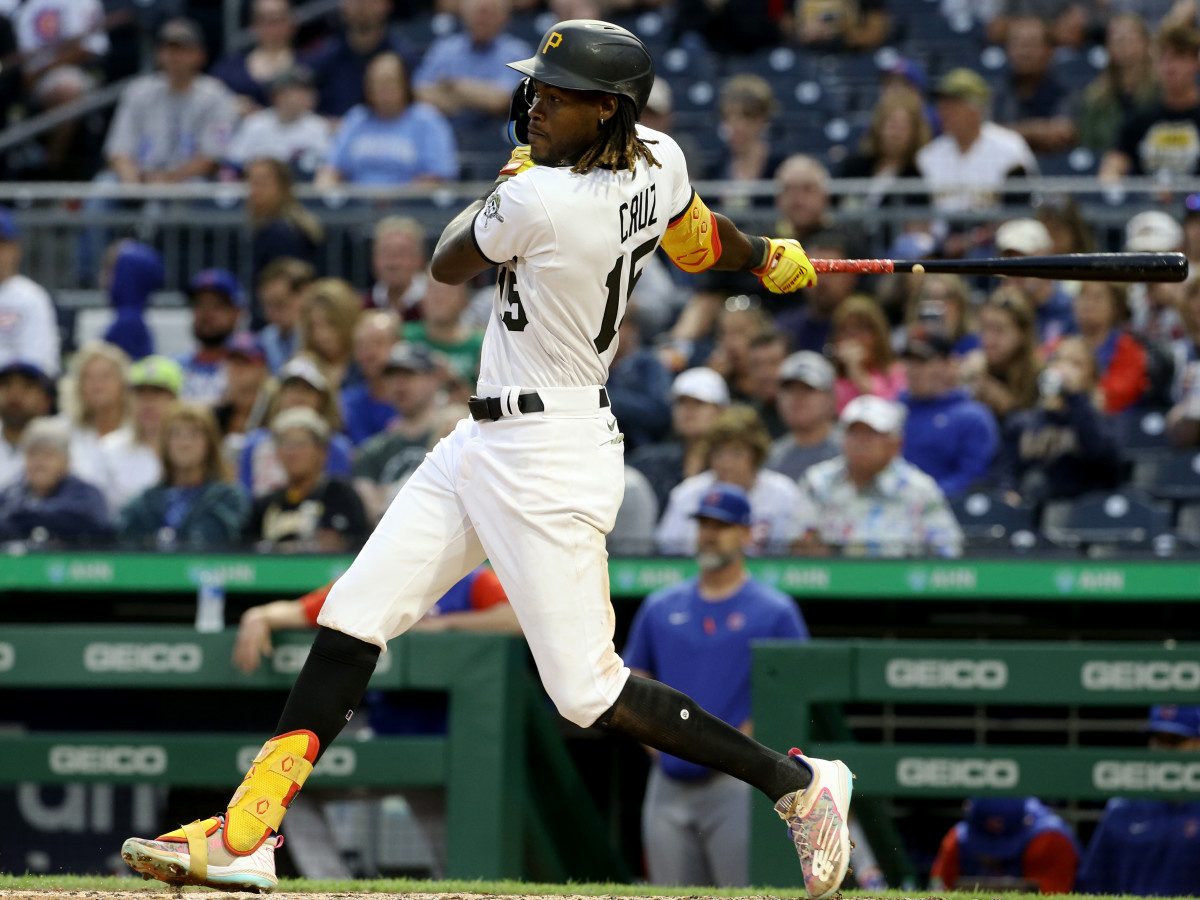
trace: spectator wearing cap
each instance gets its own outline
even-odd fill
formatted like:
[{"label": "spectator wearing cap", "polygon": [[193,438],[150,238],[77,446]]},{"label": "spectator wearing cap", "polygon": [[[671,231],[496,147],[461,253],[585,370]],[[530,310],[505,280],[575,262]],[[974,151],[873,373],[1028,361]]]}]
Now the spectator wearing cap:
[{"label": "spectator wearing cap", "polygon": [[260,497],[283,485],[286,481],[269,425],[277,415],[289,409],[303,407],[316,411],[329,426],[330,436],[326,462],[330,476],[346,476],[350,475],[353,446],[348,438],[340,432],[341,423],[335,393],[330,382],[313,358],[301,354],[285,364],[277,374],[279,388],[268,411],[268,425],[254,430],[246,438],[238,466],[239,481],[250,497]]},{"label": "spectator wearing cap", "polygon": [[211,406],[219,402],[226,389],[226,375],[224,367],[227,340],[237,330],[245,304],[245,298],[240,285],[232,272],[222,269],[207,269],[199,272],[190,280],[187,291],[192,317],[192,333],[198,345],[196,349],[176,358],[184,369],[184,384],[180,399]]},{"label": "spectator wearing cap", "polygon": [[276,386],[270,378],[265,351],[259,338],[252,333],[245,332],[232,335],[226,346],[226,364],[227,382],[225,396],[213,410],[222,436],[223,457],[232,470],[240,459],[249,434],[264,426],[274,395]]},{"label": "spectator wearing cap", "polygon": [[396,342],[399,328],[397,317],[391,311],[365,310],[360,315],[354,333],[354,361],[362,380],[341,390],[340,405],[346,433],[356,447],[385,430],[396,416],[387,385],[386,373],[391,349]]},{"label": "spectator wearing cap", "polygon": [[1123,120],[1128,114],[1141,112],[1154,106],[1159,96],[1159,87],[1147,23],[1138,12],[1124,11],[1112,15],[1106,27],[1104,44],[1108,59],[1105,69],[1085,88],[1077,117],[1078,142],[1099,156],[1114,149]]},{"label": "spectator wearing cap", "polygon": [[641,346],[638,307],[631,301],[619,326],[617,350],[611,363],[607,385],[613,415],[617,420],[625,441],[626,453],[630,454],[665,437],[669,428],[670,410],[668,399],[671,387],[671,375],[654,350]]},{"label": "spectator wearing cap", "polygon": [[45,289],[19,272],[22,253],[19,230],[12,212],[0,206],[0,367],[16,361],[28,362],[52,377],[60,372],[60,340],[54,305]]},{"label": "spectator wearing cap", "polygon": [[1034,882],[1042,894],[1064,894],[1072,890],[1081,855],[1080,846],[1073,832],[1063,819],[1035,797],[974,797],[967,801],[965,817],[948,831],[942,841],[931,869],[931,888],[935,890],[971,890],[981,878],[994,887],[996,879],[1009,879],[1017,891],[1021,881]]},{"label": "spectator wearing cap", "polygon": [[368,65],[382,53],[398,54],[403,60],[406,69],[411,70],[418,60],[415,51],[401,33],[388,24],[393,0],[340,0],[339,11],[343,28],[327,38],[302,60],[314,72],[319,92],[318,113],[333,119],[341,118],[364,99],[363,87]]},{"label": "spectator wearing cap", "polygon": [[299,259],[284,257],[267,264],[259,273],[257,280],[257,302],[267,324],[258,332],[270,371],[273,375],[300,350],[300,327],[304,295],[316,274],[311,264]]},{"label": "spectator wearing cap", "polygon": [[[246,168],[247,200],[246,209],[251,237],[251,254],[254,279],[275,260],[283,258],[301,260],[315,266],[325,238],[324,228],[319,219],[298,200],[293,191],[293,178],[290,166],[276,159],[260,158],[251,161]],[[252,327],[261,328],[264,320],[260,309],[251,307]]]},{"label": "spectator wearing cap", "polygon": [[1114,182],[1128,175],[1183,176],[1200,174],[1200,85],[1197,80],[1200,75],[1200,32],[1194,23],[1167,24],[1157,38],[1157,71],[1160,87],[1159,101],[1151,108],[1127,114],[1119,130],[1115,147],[1102,158],[1099,175],[1102,180]]},{"label": "spectator wearing cap", "polygon": [[1054,42],[1049,21],[1040,14],[1016,15],[1009,21],[1004,47],[1008,62],[1008,78],[996,97],[994,106],[995,120],[1020,134],[1036,154],[1049,154],[1067,151],[1075,145],[1076,131],[1073,115],[1074,97],[1053,75],[1051,65],[1054,52]]},{"label": "spectator wearing cap", "polygon": [[391,309],[404,321],[419,320],[422,315],[421,301],[427,288],[427,255],[424,230],[418,221],[410,217],[389,216],[380,220],[374,228],[371,252],[371,266],[375,281],[369,293],[364,299],[364,305],[382,309]]},{"label": "spectator wearing cap", "polygon": [[729,389],[721,375],[705,366],[686,370],[675,377],[670,390],[671,414],[671,435],[664,440],[643,446],[631,455],[629,464],[643,474],[653,487],[660,510],[665,508],[671,490],[686,478],[698,474],[704,469],[705,439],[719,415],[730,403]]},{"label": "spectator wearing cap", "polygon": [[161,480],[126,504],[117,518],[117,534],[123,542],[137,546],[152,546],[162,549],[223,549],[236,545],[248,506],[244,493],[229,481],[222,459],[220,433],[211,410],[198,404],[173,403],[162,422],[160,450]]},{"label": "spectator wearing cap", "polygon": [[785,552],[800,534],[796,514],[799,498],[796,482],[785,475],[762,468],[770,448],[770,438],[763,423],[751,407],[736,404],[721,412],[704,440],[704,471],[684,480],[671,491],[656,533],[656,541],[660,552],[669,555],[693,555],[696,551],[698,532],[693,514],[703,496],[719,481],[736,485],[749,495],[751,507],[750,540],[745,549],[754,555]]},{"label": "spectator wearing cap", "polygon": [[353,469],[355,485],[364,501],[372,521],[378,520],[397,489],[421,463],[429,449],[442,403],[441,391],[443,375],[438,359],[427,347],[401,341],[391,347],[383,372],[385,389],[392,408],[398,414],[387,430],[368,440],[361,448]]},{"label": "spectator wearing cap", "polygon": [[100,439],[99,446],[101,477],[98,484],[114,517],[131,500],[160,481],[162,473],[160,454],[163,421],[182,389],[183,371],[177,362],[166,357],[152,355],[132,364],[127,375],[132,408],[127,424]]},{"label": "spectator wearing cap", "polygon": [[[935,210],[947,214],[988,207],[994,204],[1007,178],[1016,175],[1037,175],[1038,169],[1033,152],[1021,134],[989,120],[991,90],[980,74],[965,68],[950,70],[939,82],[935,94],[944,133],[931,141],[917,152],[917,165],[930,188]],[[961,188],[968,183],[972,188]]]},{"label": "spectator wearing cap", "polygon": [[1037,503],[1047,499],[1071,498],[1093,491],[1115,488],[1120,482],[1122,474],[1120,452],[1111,427],[1096,403],[1096,358],[1081,337],[1068,337],[1059,342],[1037,381],[1038,399],[1032,408],[1014,412],[1003,424],[1001,445],[991,474],[998,487],[1009,494],[1009,501]]},{"label": "spectator wearing cap", "polygon": [[342,120],[334,137],[326,165],[318,172],[315,182],[318,187],[331,188],[341,183],[384,185],[437,182],[455,180],[459,173],[457,144],[450,124],[433,105],[413,100],[407,69],[398,54],[386,53],[375,58],[368,66],[365,78],[365,102],[351,110]]},{"label": "spectator wearing cap", "polygon": [[204,39],[198,24],[189,19],[178,18],[167,21],[159,31],[155,58],[160,72],[137,77],[122,93],[104,148],[111,170],[121,183],[179,183],[210,177],[224,156],[237,119],[237,105],[233,95],[220,81],[202,73],[205,59]]},{"label": "spectator wearing cap", "polygon": [[327,476],[326,469],[330,432],[328,424],[312,409],[297,407],[281,413],[272,423],[272,432],[286,480],[286,484],[256,500],[243,530],[243,541],[257,545],[258,550],[291,553],[321,552],[342,553],[358,548],[369,532],[362,502],[346,479]]},{"label": "spectator wearing cap", "polygon": [[211,74],[225,84],[237,97],[240,113],[246,117],[270,103],[270,93],[277,78],[292,68],[295,63],[293,44],[296,29],[289,0],[253,0],[250,11],[250,29],[255,41],[249,49],[224,56],[213,65]]},{"label": "spectator wearing cap", "polygon": [[24,456],[20,440],[32,420],[52,414],[54,409],[56,392],[54,381],[33,363],[14,361],[0,365],[0,489],[19,478],[24,466]]},{"label": "spectator wearing cap", "polygon": [[132,359],[139,360],[153,353],[154,339],[144,319],[145,312],[152,294],[163,289],[165,281],[165,271],[161,254],[151,246],[135,240],[123,240],[110,252],[115,255],[111,267],[105,267],[101,278],[102,286],[106,287],[115,315],[114,320],[105,332],[104,340],[120,348]]},{"label": "spectator wearing cap", "polygon": [[1124,285],[1104,282],[1084,282],[1073,302],[1073,310],[1080,337],[1092,351],[1098,376],[1101,409],[1108,415],[1118,414],[1138,404],[1146,397],[1150,387],[1148,360],[1145,348],[1127,329],[1129,312]]},{"label": "spectator wearing cap", "polygon": [[68,543],[101,540],[112,535],[111,519],[103,496],[96,487],[69,473],[71,436],[68,424],[61,419],[41,418],[31,422],[21,438],[21,449],[24,455],[23,477],[0,493],[0,540],[33,540],[40,543],[46,540]]},{"label": "spectator wearing cap", "polygon": [[353,369],[354,333],[362,310],[357,293],[348,282],[337,278],[325,278],[314,281],[308,288],[301,314],[301,352],[315,360],[335,391],[360,381],[363,374]]},{"label": "spectator wearing cap", "polygon": [[835,373],[832,365],[822,355],[809,351],[799,351],[787,357],[779,369],[777,400],[781,418],[789,431],[772,444],[764,468],[781,473],[798,482],[810,466],[837,456],[841,447],[835,433],[836,412],[833,391]]},{"label": "spectator wearing cap", "polygon": [[906,407],[903,457],[933,479],[946,497],[953,499],[961,496],[988,472],[996,452],[999,436],[997,424],[990,410],[970,396],[959,384],[957,364],[950,341],[938,334],[916,331],[909,336],[902,354],[909,386],[900,398]]},{"label": "spectator wearing cap", "polygon": [[72,473],[97,486],[107,495],[109,488],[103,481],[101,442],[106,436],[116,433],[128,424],[131,411],[131,397],[129,389],[129,358],[121,349],[102,341],[89,341],[73,357],[65,382],[67,387],[62,396],[70,428],[71,441],[70,452]]},{"label": "spectator wearing cap", "polygon": [[[1007,280],[1007,284],[1020,292],[1035,310],[1039,342],[1044,344],[1076,332],[1070,295],[1066,291],[1061,282],[1044,279],[1020,277]],[[1030,217],[1006,221],[996,230],[995,247],[998,256],[1017,257],[1043,255],[1052,252],[1053,245],[1050,233],[1044,224]]]},{"label": "spectator wearing cap", "polygon": [[[1129,287],[1128,302],[1131,315],[1130,327],[1133,333],[1150,342],[1170,342],[1183,336],[1184,328],[1179,309],[1182,304],[1183,285],[1175,283],[1135,284]],[[1129,252],[1146,252],[1155,253],[1181,251],[1184,244],[1184,230],[1174,216],[1159,210],[1148,210],[1132,217],[1126,225],[1124,249]]]},{"label": "spectator wearing cap", "polygon": [[[652,678],[688,695],[726,722],[748,733],[752,733],[750,686],[752,641],[764,639],[807,641],[808,629],[794,600],[747,573],[744,548],[751,542],[751,500],[737,485],[715,482],[703,495],[691,512],[697,527],[696,554],[699,575],[650,594],[637,610],[621,657],[636,675]],[[642,812],[642,831],[649,879],[655,884],[731,887],[749,884],[748,857],[751,790],[736,778],[651,750],[652,765]]]},{"label": "spectator wearing cap", "polygon": [[522,76],[506,64],[532,55],[533,49],[526,41],[509,33],[511,0],[462,0],[457,11],[463,29],[436,39],[429,47],[413,76],[413,88],[416,98],[435,107],[448,118],[459,136],[474,134],[482,138],[481,130],[490,129],[498,146],[507,120],[512,94]]},{"label": "spectator wearing cap", "polygon": [[310,179],[324,162],[332,135],[328,121],[314,112],[316,97],[312,73],[302,66],[294,66],[278,74],[270,84],[270,105],[247,116],[238,127],[229,145],[226,161],[243,172],[250,161],[262,158],[270,158],[286,164],[297,174]]},{"label": "spectator wearing cap", "polygon": [[801,480],[797,515],[804,535],[797,549],[818,552],[836,548],[847,554],[874,556],[960,556],[962,547],[962,532],[936,481],[902,458],[905,409],[900,403],[865,394],[851,401],[842,413],[843,451],[839,456],[810,467]]},{"label": "spectator wearing cap", "polygon": [[[444,359],[448,367],[450,379],[469,395],[473,394],[478,380],[483,341],[483,331],[464,321],[469,299],[466,285],[448,285],[429,278],[421,305],[422,315],[420,320],[403,323],[400,334],[404,340],[427,347]],[[631,300],[626,309],[625,318],[631,318]],[[609,387],[611,392],[611,366]]]},{"label": "spectator wearing cap", "polygon": [[941,134],[941,125],[935,103],[928,97],[929,85],[928,74],[924,66],[916,58],[900,56],[894,62],[880,77],[880,97],[897,94],[909,97],[921,105],[926,122],[934,136]]},{"label": "spectator wearing cap", "polygon": [[[1168,799],[1110,799],[1083,857],[1075,887],[1079,892],[1155,896],[1195,896],[1200,894],[1200,801],[1180,798]],[[1200,706],[1160,705],[1151,708],[1147,728],[1150,748],[1165,752],[1200,752]]]}]

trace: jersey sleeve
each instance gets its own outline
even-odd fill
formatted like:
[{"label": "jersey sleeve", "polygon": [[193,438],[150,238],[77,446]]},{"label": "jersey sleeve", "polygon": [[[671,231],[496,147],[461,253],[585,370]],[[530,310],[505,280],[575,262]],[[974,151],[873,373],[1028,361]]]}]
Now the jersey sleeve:
[{"label": "jersey sleeve", "polygon": [[335,582],[331,582],[315,590],[298,599],[301,609],[309,623],[316,627],[318,616]]},{"label": "jersey sleeve", "polygon": [[1078,852],[1068,836],[1059,831],[1048,830],[1034,836],[1026,846],[1023,856],[1023,872],[1026,877],[1036,882],[1042,894],[1068,893],[1073,887],[1079,862]]},{"label": "jersey sleeve", "polygon": [[942,841],[930,871],[931,888],[935,890],[953,889],[960,875],[960,857],[957,833],[957,828],[951,828],[944,837]]},{"label": "jersey sleeve", "polygon": [[473,232],[476,248],[487,261],[499,265],[515,258],[527,258],[535,254],[554,254],[556,247],[556,238],[549,213],[535,185],[535,169],[531,169],[498,185],[475,218]]},{"label": "jersey sleeve", "polygon": [[507,603],[508,599],[500,582],[493,570],[483,567],[471,583],[469,595],[470,608],[474,611],[479,612],[496,606],[502,603]]}]

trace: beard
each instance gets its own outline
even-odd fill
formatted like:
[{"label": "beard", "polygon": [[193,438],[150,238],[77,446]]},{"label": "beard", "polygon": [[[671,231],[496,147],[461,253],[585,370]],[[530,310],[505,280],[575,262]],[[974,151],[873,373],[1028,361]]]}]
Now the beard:
[{"label": "beard", "polygon": [[726,567],[737,561],[740,555],[739,551],[731,551],[723,553],[701,551],[696,554],[697,564],[702,572],[708,572],[718,570]]}]

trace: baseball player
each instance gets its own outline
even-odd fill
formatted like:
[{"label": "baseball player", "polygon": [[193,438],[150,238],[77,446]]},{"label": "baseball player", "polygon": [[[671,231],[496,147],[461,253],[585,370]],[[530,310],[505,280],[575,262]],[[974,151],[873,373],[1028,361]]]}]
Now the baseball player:
[{"label": "baseball player", "polygon": [[264,746],[223,814],[191,823],[156,840],[130,838],[121,853],[134,870],[164,881],[237,889],[273,889],[275,882],[273,853],[286,806],[362,698],[379,653],[465,574],[488,557],[513,605],[545,687],[560,713],[576,724],[622,733],[650,747],[742,779],[766,794],[783,818],[798,851],[808,896],[825,897],[840,887],[849,859],[848,811],[853,779],[845,764],[765,748],[670,687],[631,674],[615,651],[605,543],[623,494],[623,439],[604,387],[628,296],[649,256],[659,245],[682,270],[750,270],[771,292],[790,292],[815,282],[814,269],[798,242],[744,235],[726,218],[711,213],[689,184],[683,154],[670,136],[636,125],[654,80],[651,57],[641,41],[621,27],[593,20],[569,20],[548,29],[533,57],[510,65],[527,77],[514,95],[511,129],[519,144],[490,194],[467,207],[446,227],[432,257],[431,274],[442,283],[461,283],[496,265],[500,270],[471,415],[435,447],[403,487],[350,569],[339,579],[319,617],[317,636],[272,738]]}]

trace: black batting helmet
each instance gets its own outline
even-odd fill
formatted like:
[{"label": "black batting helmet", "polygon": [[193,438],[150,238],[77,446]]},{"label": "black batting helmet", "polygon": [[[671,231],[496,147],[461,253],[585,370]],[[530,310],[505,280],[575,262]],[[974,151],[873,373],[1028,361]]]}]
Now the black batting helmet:
[{"label": "black batting helmet", "polygon": [[543,37],[534,56],[529,59],[507,64],[512,68],[538,81],[565,89],[600,91],[630,97],[640,115],[646,104],[654,79],[653,63],[649,51],[637,37],[625,28],[598,20],[577,19],[560,22],[549,29]]}]

